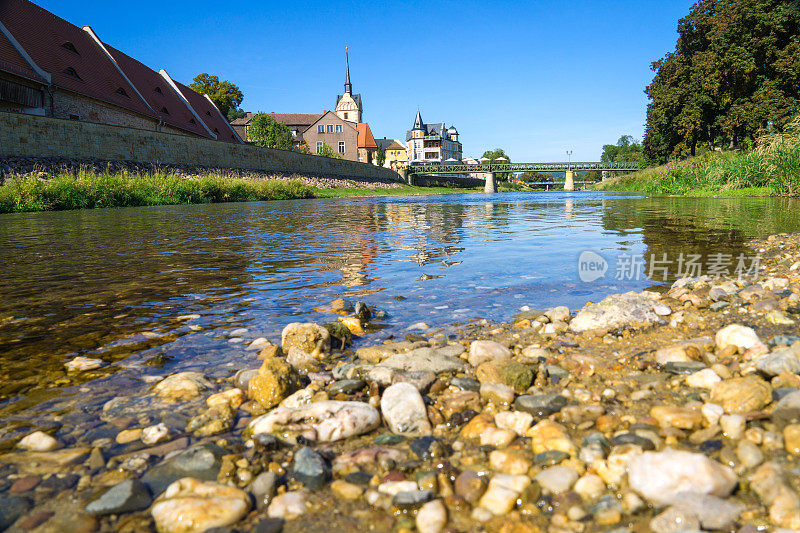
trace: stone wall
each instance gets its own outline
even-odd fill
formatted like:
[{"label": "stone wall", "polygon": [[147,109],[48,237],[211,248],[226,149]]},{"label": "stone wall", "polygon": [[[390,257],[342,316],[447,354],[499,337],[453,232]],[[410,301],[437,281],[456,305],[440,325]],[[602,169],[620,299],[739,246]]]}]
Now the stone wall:
[{"label": "stone wall", "polygon": [[53,117],[64,119],[76,117],[74,120],[100,123],[156,131],[158,123],[154,118],[142,116],[127,110],[67,91],[56,90],[53,95]]},{"label": "stone wall", "polygon": [[443,186],[454,185],[459,188],[466,188],[483,187],[485,184],[485,180],[471,177],[454,177],[431,174],[429,175],[414,175],[414,185],[423,186]]},{"label": "stone wall", "polygon": [[316,175],[400,180],[398,174],[389,169],[372,165],[281,150],[242,145],[161,132],[13,113],[0,112],[0,157],[26,156],[47,158],[92,159],[173,165],[185,165],[267,171]]}]

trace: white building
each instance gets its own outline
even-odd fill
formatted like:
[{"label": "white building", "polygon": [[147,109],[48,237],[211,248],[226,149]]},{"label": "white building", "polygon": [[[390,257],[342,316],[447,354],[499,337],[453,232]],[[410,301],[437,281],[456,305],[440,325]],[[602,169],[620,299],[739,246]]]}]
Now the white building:
[{"label": "white building", "polygon": [[462,159],[462,146],[459,140],[459,134],[454,126],[446,127],[445,123],[426,124],[422,122],[421,115],[418,110],[413,128],[407,132],[406,138],[409,163],[460,163]]}]

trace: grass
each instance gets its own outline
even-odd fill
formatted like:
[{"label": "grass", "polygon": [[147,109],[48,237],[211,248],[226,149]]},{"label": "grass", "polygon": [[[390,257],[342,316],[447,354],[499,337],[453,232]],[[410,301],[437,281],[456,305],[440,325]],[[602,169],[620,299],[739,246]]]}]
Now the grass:
[{"label": "grass", "polygon": [[627,190],[663,194],[693,196],[719,196],[800,195],[800,117],[787,127],[787,133],[764,136],[757,143],[755,148],[749,150],[725,152],[710,152],[694,158],[646,169],[600,183],[594,188],[608,190]]},{"label": "grass", "polygon": [[39,179],[33,175],[9,178],[0,187],[0,213],[53,210],[64,210],[94,208],[231,202],[275,200],[313,197],[312,189],[299,181],[236,179],[207,176],[188,180],[174,175],[151,174],[79,172],[75,175],[63,173],[47,179]]}]

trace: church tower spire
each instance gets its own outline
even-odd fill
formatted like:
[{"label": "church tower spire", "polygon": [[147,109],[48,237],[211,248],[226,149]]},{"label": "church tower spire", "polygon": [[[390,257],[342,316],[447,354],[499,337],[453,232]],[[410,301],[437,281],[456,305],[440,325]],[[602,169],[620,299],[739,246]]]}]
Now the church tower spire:
[{"label": "church tower spire", "polygon": [[352,85],[350,80],[349,63],[349,52],[346,46],[346,79],[344,87],[345,89],[345,94],[352,94]]}]

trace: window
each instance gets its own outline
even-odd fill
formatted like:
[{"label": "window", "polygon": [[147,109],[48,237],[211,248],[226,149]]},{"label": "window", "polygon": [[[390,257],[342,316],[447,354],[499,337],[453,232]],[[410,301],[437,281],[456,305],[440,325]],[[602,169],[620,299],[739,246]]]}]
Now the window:
[{"label": "window", "polygon": [[214,132],[217,134],[219,134],[219,130],[216,128],[214,128]]},{"label": "window", "polygon": [[338,150],[340,154],[344,154],[345,152],[345,143],[344,141],[340,141],[338,144]]},{"label": "window", "polygon": [[333,125],[329,124],[327,126],[327,132],[329,133],[333,133],[334,131]]},{"label": "window", "polygon": [[348,120],[348,116],[349,116],[348,112],[344,112],[344,117],[342,117],[346,120]]},{"label": "window", "polygon": [[153,91],[159,94],[163,94],[162,89],[160,87],[156,86]]},{"label": "window", "polygon": [[336,133],[342,133],[343,131],[343,126],[341,125],[336,125],[336,129],[335,127]]},{"label": "window", "polygon": [[129,97],[124,88],[120,87],[115,91],[115,93],[125,97]]},{"label": "window", "polygon": [[69,51],[79,55],[79,54],[77,50],[73,43],[72,43],[68,41],[61,45],[61,47]]},{"label": "window", "polygon": [[322,141],[318,141],[316,144],[316,148],[317,154],[321,154],[323,149],[323,143]]},{"label": "window", "polygon": [[76,120],[74,121],[80,120],[80,117],[78,115],[74,114],[69,114],[69,120]]},{"label": "window", "polygon": [[190,123],[195,124],[196,124],[196,122],[194,118],[191,118],[190,121]]},{"label": "window", "polygon": [[325,133],[325,129],[324,125],[318,125],[318,133]]},{"label": "window", "polygon": [[295,137],[298,135],[298,130],[294,129],[295,130],[291,130],[292,135]]},{"label": "window", "polygon": [[68,67],[62,71],[62,73],[70,77],[80,80],[82,80],[82,78],[77,74],[76,70],[72,67]]},{"label": "window", "polygon": [[167,115],[169,115],[169,112],[167,108],[166,107],[162,107],[161,110],[161,112]]}]

